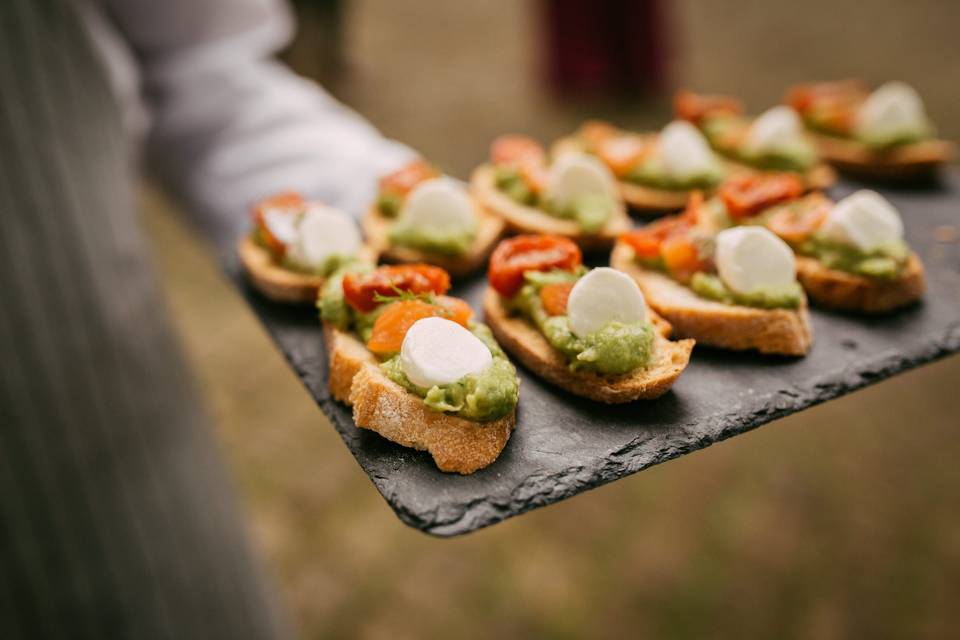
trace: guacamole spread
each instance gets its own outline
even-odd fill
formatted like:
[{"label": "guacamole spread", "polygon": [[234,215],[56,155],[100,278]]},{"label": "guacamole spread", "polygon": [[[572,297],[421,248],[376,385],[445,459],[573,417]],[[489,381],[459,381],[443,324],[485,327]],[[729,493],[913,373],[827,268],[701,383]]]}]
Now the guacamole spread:
[{"label": "guacamole spread", "polygon": [[378,196],[376,205],[381,214],[389,218],[396,218],[402,207],[403,199],[396,194],[390,193],[383,193]]},{"label": "guacamole spread", "polygon": [[342,283],[344,275],[349,272],[360,273],[369,271],[373,268],[367,264],[354,262],[345,266],[333,274],[324,284],[317,301],[317,306],[322,320],[331,324],[344,331],[355,331],[364,342],[368,342],[375,321],[386,305],[381,305],[368,313],[361,312],[348,305],[344,297]]},{"label": "guacamole spread", "polygon": [[389,233],[389,239],[392,244],[416,249],[429,253],[453,256],[464,255],[472,244],[476,234],[475,226],[453,232],[407,224],[401,220],[393,225]]},{"label": "guacamole spread", "polygon": [[811,239],[801,245],[798,250],[801,254],[813,257],[828,268],[871,278],[891,280],[900,277],[912,253],[905,242],[899,242],[877,248],[866,253],[850,246],[833,243],[814,235]]},{"label": "guacamole spread", "polygon": [[399,354],[381,363],[381,368],[389,378],[409,391],[423,398],[426,405],[434,411],[450,413],[463,418],[476,421],[492,421],[507,415],[518,404],[519,384],[515,369],[495,341],[488,327],[480,323],[473,323],[470,327],[471,332],[476,336],[490,349],[493,359],[491,366],[476,374],[468,375],[453,383],[446,385],[436,385],[428,389],[413,384],[405,374],[400,363]]},{"label": "guacamole spread", "polygon": [[514,201],[522,205],[534,207],[540,206],[545,212],[556,217],[574,220],[585,233],[595,233],[600,230],[614,213],[615,203],[610,197],[604,194],[584,194],[561,208],[550,202],[543,202],[525,183],[519,171],[511,167],[496,167],[495,182],[497,188]]},{"label": "guacamole spread", "polygon": [[555,282],[576,281],[584,272],[553,271],[544,273],[538,272],[528,272],[524,275],[526,283],[510,302],[511,306],[534,323],[552,346],[564,354],[571,370],[589,370],[599,374],[622,375],[648,365],[652,356],[654,337],[654,331],[649,322],[631,323],[611,322],[592,334],[582,337],[575,336],[570,329],[567,315],[551,316],[547,314],[540,299],[540,289],[547,284]]},{"label": "guacamole spread", "polygon": [[665,169],[661,159],[654,156],[639,163],[625,176],[625,180],[632,183],[657,189],[683,191],[698,189],[711,189],[720,183],[723,178],[723,172],[719,165],[712,170],[693,174],[680,178],[669,175]]},{"label": "guacamole spread", "polygon": [[793,309],[799,307],[803,298],[802,289],[798,283],[794,282],[782,287],[768,288],[759,289],[746,294],[737,293],[729,289],[718,276],[702,272],[698,272],[693,275],[689,286],[699,296],[719,302],[766,309],[784,308]]},{"label": "guacamole spread", "polygon": [[705,120],[702,129],[704,134],[713,148],[741,162],[760,169],[767,170],[805,172],[815,164],[817,157],[816,152],[812,145],[806,142],[801,142],[775,152],[767,151],[760,153],[753,152],[737,142],[743,139],[741,135],[749,125],[745,119],[738,117],[716,117]]}]

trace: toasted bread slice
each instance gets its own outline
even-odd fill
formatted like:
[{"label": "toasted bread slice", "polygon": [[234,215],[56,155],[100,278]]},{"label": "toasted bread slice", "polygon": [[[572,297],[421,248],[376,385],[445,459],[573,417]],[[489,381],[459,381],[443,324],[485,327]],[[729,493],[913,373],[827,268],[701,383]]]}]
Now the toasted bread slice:
[{"label": "toasted bread slice", "polygon": [[496,187],[494,169],[492,165],[482,165],[475,170],[471,178],[470,186],[473,196],[489,211],[503,219],[510,230],[522,233],[540,233],[564,236],[571,239],[584,249],[602,248],[611,246],[618,236],[630,228],[630,222],[624,206],[619,206],[603,228],[597,234],[585,234],[575,221],[552,216],[542,210],[517,203],[502,192]]},{"label": "toasted bread slice", "polygon": [[516,410],[495,421],[478,422],[431,410],[422,399],[389,379],[377,365],[369,363],[363,365],[354,377],[349,399],[353,406],[353,418],[358,427],[371,430],[400,445],[429,452],[441,471],[470,474],[489,465],[495,461],[507,443],[516,421]]},{"label": "toasted bread slice", "polygon": [[755,350],[764,353],[800,356],[808,352],[812,344],[812,329],[805,299],[799,309],[760,309],[721,303],[702,298],[686,287],[663,274],[643,268],[634,261],[632,251],[626,244],[618,243],[611,257],[611,266],[630,275],[638,283],[649,305],[670,322],[678,336],[691,337],[701,344],[734,350]]},{"label": "toasted bread slice", "polygon": [[[307,304],[314,304],[326,278],[322,276],[302,273],[285,268],[275,262],[270,252],[258,244],[249,236],[244,236],[238,243],[237,251],[242,269],[254,287],[267,298],[277,302]],[[375,263],[377,258],[377,251],[371,247],[366,245],[361,247],[357,254],[358,259]]]},{"label": "toasted bread slice", "polygon": [[797,256],[798,278],[812,301],[818,305],[834,309],[870,313],[882,313],[913,304],[921,298],[925,289],[925,275],[922,263],[917,256],[912,255],[899,279],[887,281],[869,278],[828,268],[814,258]]},{"label": "toasted bread slice", "polygon": [[350,405],[350,391],[354,377],[364,364],[377,364],[376,358],[354,334],[343,331],[328,322],[323,322],[323,336],[327,354],[329,371],[328,376],[329,388],[334,399]]},{"label": "toasted bread slice", "polygon": [[[803,179],[807,191],[813,191],[824,190],[834,185],[837,179],[837,173],[826,161],[816,164],[804,173],[797,174]],[[738,174],[751,173],[755,174],[763,171],[751,166],[728,158],[726,161],[728,166],[733,168]]]},{"label": "toasted bread slice", "polygon": [[815,133],[809,133],[816,143],[823,158],[844,172],[871,179],[887,181],[909,181],[928,178],[934,174],[938,168],[951,160],[955,152],[954,146],[949,142],[942,140],[930,140],[903,145],[883,152],[873,150],[857,140]]},{"label": "toasted bread slice", "polygon": [[455,277],[460,277],[481,269],[493,248],[503,233],[506,225],[502,218],[491,213],[481,206],[477,206],[478,225],[476,235],[472,244],[464,255],[454,256],[426,252],[408,247],[391,245],[389,239],[389,229],[396,221],[385,216],[374,205],[367,212],[362,222],[362,227],[368,243],[380,250],[381,258],[388,262],[405,263],[426,263],[439,266]]},{"label": "toasted bread slice", "polygon": [[531,370],[549,382],[574,394],[607,403],[623,403],[641,399],[654,399],[667,392],[687,366],[694,344],[693,340],[671,341],[667,339],[671,327],[651,313],[656,329],[652,363],[647,367],[623,376],[604,376],[588,371],[571,372],[564,356],[551,345],[534,325],[522,317],[512,316],[506,308],[500,295],[489,287],[484,297],[483,306],[486,321],[501,346]]}]

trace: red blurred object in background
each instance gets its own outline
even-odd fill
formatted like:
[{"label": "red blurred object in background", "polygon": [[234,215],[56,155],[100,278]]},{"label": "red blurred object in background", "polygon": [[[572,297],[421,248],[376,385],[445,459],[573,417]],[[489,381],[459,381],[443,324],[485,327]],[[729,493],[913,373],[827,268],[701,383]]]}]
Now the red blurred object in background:
[{"label": "red blurred object in background", "polygon": [[588,0],[541,0],[540,6],[546,28],[545,39],[545,64],[548,81],[553,89],[564,94],[596,94],[651,93],[663,92],[668,89],[670,41],[666,4],[660,0],[608,0],[599,2]]}]

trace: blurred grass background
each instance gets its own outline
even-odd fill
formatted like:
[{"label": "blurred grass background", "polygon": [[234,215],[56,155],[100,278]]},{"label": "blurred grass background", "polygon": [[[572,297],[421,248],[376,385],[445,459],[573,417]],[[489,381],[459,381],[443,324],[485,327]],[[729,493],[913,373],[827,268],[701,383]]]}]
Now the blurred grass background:
[{"label": "blurred grass background", "polygon": [[[382,638],[600,637],[946,638],[956,634],[960,596],[960,359],[956,356],[589,493],[456,540],[435,540],[403,526],[384,503],[212,260],[159,194],[145,192],[146,218],[178,327],[216,420],[218,435],[251,520],[254,537],[284,603],[304,637]],[[344,3],[341,66],[331,65],[331,26],[309,11],[288,58],[299,71],[322,77],[333,91],[392,136],[409,143],[454,174],[464,175],[484,157],[490,138],[505,131],[525,131],[546,140],[575,128],[584,116],[602,116],[626,126],[659,126],[668,112],[667,99],[558,101],[538,83],[538,4],[505,0],[470,2],[361,0]],[[896,77],[916,85],[945,136],[957,139],[960,2],[817,0],[791,4],[746,0],[720,3],[686,0],[670,6],[676,84],[740,95],[754,111],[774,103],[791,81],[858,76],[877,82]]]}]

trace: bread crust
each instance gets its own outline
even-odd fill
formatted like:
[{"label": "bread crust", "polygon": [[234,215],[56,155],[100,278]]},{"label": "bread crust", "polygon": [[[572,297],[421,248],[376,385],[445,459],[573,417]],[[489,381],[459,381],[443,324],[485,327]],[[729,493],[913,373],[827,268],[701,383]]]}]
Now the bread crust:
[{"label": "bread crust", "polygon": [[[322,276],[300,273],[283,267],[275,262],[271,253],[266,249],[258,244],[249,235],[244,237],[238,242],[237,251],[242,269],[251,284],[264,296],[276,302],[303,304],[314,304],[326,279]],[[362,260],[375,263],[377,259],[377,252],[374,248],[364,245],[358,250],[357,257]]]},{"label": "bread crust", "polygon": [[[803,181],[807,191],[811,191],[824,190],[834,185],[837,179],[837,173],[827,162],[820,162],[812,167],[807,171],[799,174]],[[726,164],[739,174],[753,173],[751,174],[764,173],[764,171],[750,166],[741,162],[726,158]]]},{"label": "bread crust", "polygon": [[844,172],[867,178],[888,181],[911,181],[931,177],[939,167],[951,160],[955,152],[955,148],[950,142],[942,140],[930,140],[899,146],[885,152],[879,152],[871,149],[859,141],[813,132],[808,133],[816,144],[822,157]]},{"label": "bread crust", "polygon": [[763,353],[797,356],[806,355],[812,344],[812,331],[805,297],[799,309],[760,309],[744,306],[730,305],[701,298],[689,289],[663,274],[643,268],[634,261],[632,250],[626,244],[618,243],[611,257],[611,266],[630,275],[639,285],[649,305],[670,322],[677,335],[696,339],[697,343],[733,350],[756,350]]},{"label": "bread crust", "polygon": [[383,215],[375,205],[369,208],[362,221],[362,226],[367,243],[379,250],[381,258],[387,262],[404,263],[414,263],[423,262],[443,268],[454,277],[462,277],[483,268],[488,257],[507,226],[503,219],[487,211],[484,207],[476,204],[478,222],[476,235],[472,244],[464,255],[453,256],[431,253],[403,246],[391,246],[389,239],[390,226],[396,221]]},{"label": "bread crust", "polygon": [[574,394],[605,403],[623,403],[641,399],[654,399],[666,393],[687,366],[694,344],[694,340],[669,341],[667,337],[670,331],[669,324],[661,321],[651,312],[656,329],[654,337],[653,361],[650,366],[623,376],[604,376],[588,371],[571,371],[564,356],[551,345],[534,325],[524,318],[511,315],[504,305],[501,296],[489,287],[484,295],[483,306],[486,321],[501,346],[529,369],[549,382]]},{"label": "bread crust", "polygon": [[564,236],[571,239],[584,249],[609,248],[619,235],[629,229],[631,225],[624,206],[620,203],[605,226],[596,234],[584,234],[575,221],[558,218],[550,215],[536,208],[519,204],[500,191],[495,185],[494,170],[491,165],[486,164],[476,168],[471,177],[470,186],[472,194],[487,210],[503,219],[509,230],[521,233],[543,233]]},{"label": "bread crust", "polygon": [[870,313],[883,313],[913,304],[921,298],[925,290],[925,272],[921,261],[916,255],[912,255],[899,279],[887,281],[869,278],[828,268],[814,258],[797,256],[798,278],[812,301],[818,305],[832,309]]},{"label": "bread crust", "polygon": [[349,405],[351,387],[356,373],[366,364],[376,364],[376,358],[354,334],[340,330],[331,323],[322,322],[324,344],[327,352],[329,372],[328,377],[328,383],[331,394],[334,399]]},{"label": "bread crust", "polygon": [[467,475],[485,467],[495,461],[506,445],[516,421],[516,409],[498,420],[487,422],[478,422],[430,410],[422,399],[390,380],[377,365],[368,363],[363,365],[354,377],[350,398],[353,408],[353,418],[358,427],[371,430],[400,445],[429,452],[440,470]]}]

